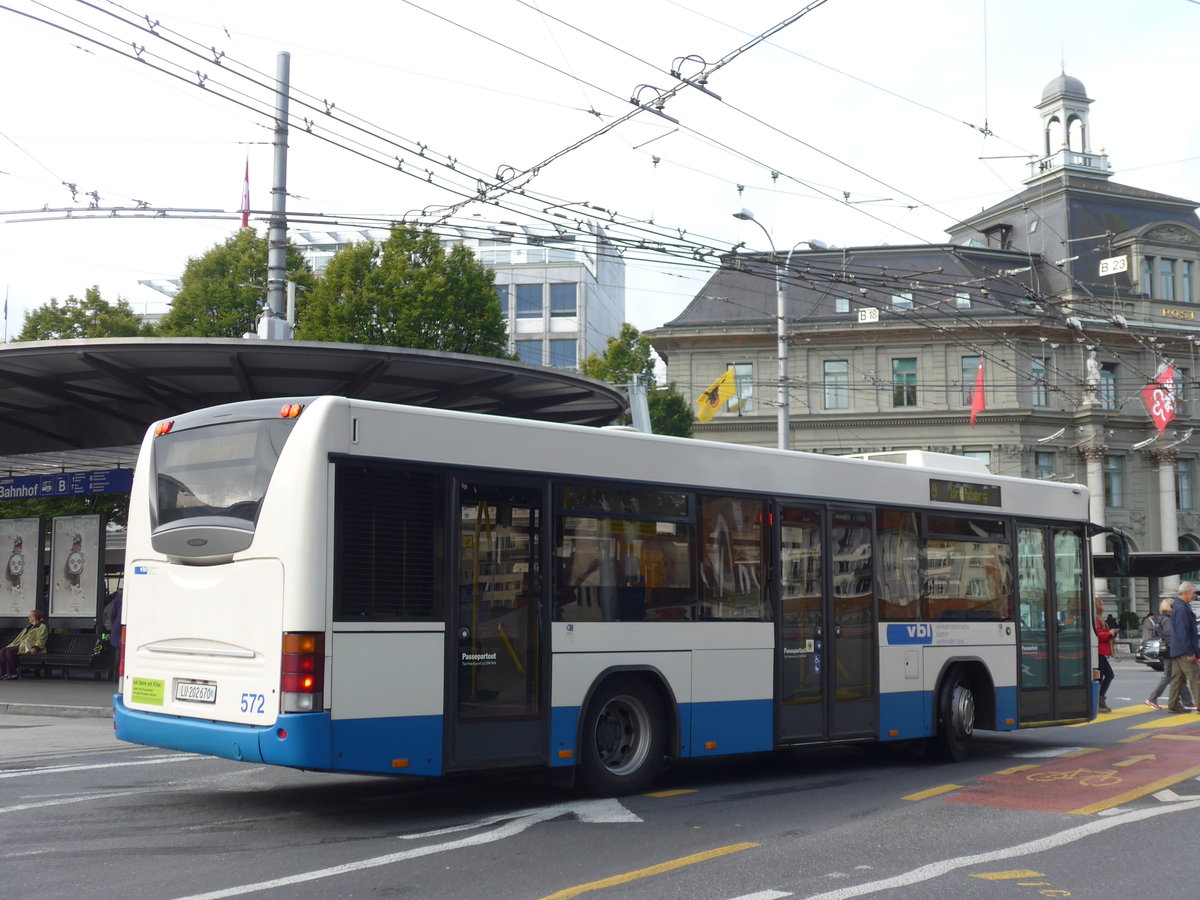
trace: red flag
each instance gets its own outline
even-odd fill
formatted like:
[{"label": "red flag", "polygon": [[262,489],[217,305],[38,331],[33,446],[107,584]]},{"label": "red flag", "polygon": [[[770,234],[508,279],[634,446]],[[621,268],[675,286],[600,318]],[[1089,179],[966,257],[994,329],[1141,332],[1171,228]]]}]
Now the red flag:
[{"label": "red flag", "polygon": [[245,170],[245,174],[241,202],[241,210],[242,214],[241,227],[245,228],[249,226],[249,217],[250,201],[249,184],[248,157],[247,155]]},{"label": "red flag", "polygon": [[971,407],[970,426],[974,428],[977,414],[985,409],[984,384],[984,358],[980,356],[979,361],[974,389],[972,395]]},{"label": "red flag", "polygon": [[1142,391],[1142,396],[1157,431],[1161,435],[1169,423],[1174,420],[1176,413],[1174,366],[1170,365],[1159,374]]}]

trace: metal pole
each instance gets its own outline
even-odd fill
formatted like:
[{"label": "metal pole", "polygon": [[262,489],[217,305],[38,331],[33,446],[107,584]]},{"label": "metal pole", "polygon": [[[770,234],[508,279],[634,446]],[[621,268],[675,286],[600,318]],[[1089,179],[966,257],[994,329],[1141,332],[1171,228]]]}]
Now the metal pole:
[{"label": "metal pole", "polygon": [[[777,336],[779,377],[777,399],[778,406],[777,431],[777,445],[779,449],[790,449],[790,426],[788,380],[788,349],[786,325],[786,306],[782,266],[772,236],[766,227],[758,221],[750,210],[743,209],[732,215],[740,220],[753,222],[763,231],[771,248],[772,263],[775,268]],[[792,253],[788,253],[788,262]]]},{"label": "metal pole", "polygon": [[272,322],[266,336],[272,338],[286,338],[286,263],[287,241],[286,199],[288,119],[290,76],[290,53],[280,52],[277,58],[277,97],[274,132],[273,177],[271,215],[269,226],[268,251],[267,305]]},{"label": "metal pole", "polygon": [[772,248],[776,270],[777,320],[777,336],[779,367],[777,439],[778,449],[790,450],[790,419],[788,381],[788,345],[786,325],[786,304],[783,273],[773,243]]}]

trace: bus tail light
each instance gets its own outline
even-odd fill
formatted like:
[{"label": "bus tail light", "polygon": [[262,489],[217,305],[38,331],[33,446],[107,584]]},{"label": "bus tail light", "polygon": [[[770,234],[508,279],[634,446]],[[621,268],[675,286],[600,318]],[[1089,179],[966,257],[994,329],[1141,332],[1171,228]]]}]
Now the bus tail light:
[{"label": "bus tail light", "polygon": [[126,644],[125,626],[118,623],[120,639],[119,644],[120,644],[118,658],[118,684],[123,686],[123,678],[125,674]]},{"label": "bus tail light", "polygon": [[285,633],[283,637],[281,669],[281,712],[314,712],[323,709],[324,635],[320,633]]}]

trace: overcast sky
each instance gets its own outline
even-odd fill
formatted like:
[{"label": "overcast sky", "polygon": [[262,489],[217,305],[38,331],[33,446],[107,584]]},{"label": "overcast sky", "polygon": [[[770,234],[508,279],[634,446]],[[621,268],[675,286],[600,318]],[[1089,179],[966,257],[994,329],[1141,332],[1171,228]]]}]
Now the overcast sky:
[{"label": "overcast sky", "polygon": [[[468,223],[547,220],[570,227],[599,215],[621,239],[675,246],[675,255],[632,247],[627,253],[627,319],[644,330],[678,315],[701,285],[710,265],[684,259],[689,249],[769,248],[763,231],[730,215],[744,206],[756,212],[781,253],[812,237],[840,246],[943,242],[947,226],[1018,191],[1042,139],[1037,105],[1045,85],[1063,71],[1082,80],[1091,98],[1092,151],[1108,153],[1116,181],[1200,201],[1200,118],[1196,116],[1198,0],[1091,0],[826,0],[764,42],[736,51],[803,9],[801,3],[633,0],[588,4],[563,0],[345,0],[341,3],[159,0],[150,6],[12,0],[0,16],[0,284],[9,297],[8,336],[19,331],[25,310],[98,284],[105,299],[125,298],[140,310],[164,309],[164,298],[138,280],[177,278],[185,264],[237,230],[244,165],[249,157],[253,219],[261,231],[270,206],[272,81],[279,51],[291,53],[292,105],[293,125],[287,182],[290,216],[323,218],[332,229],[398,219]],[[645,111],[619,123],[635,106],[681,84],[669,74],[674,60],[686,57],[679,69],[686,77],[728,59],[706,82],[717,98],[687,86],[666,99],[662,110],[679,124]],[[495,203],[465,202],[484,183],[513,175],[524,193],[488,193]],[[171,211],[165,217],[133,218],[136,202]]]}]

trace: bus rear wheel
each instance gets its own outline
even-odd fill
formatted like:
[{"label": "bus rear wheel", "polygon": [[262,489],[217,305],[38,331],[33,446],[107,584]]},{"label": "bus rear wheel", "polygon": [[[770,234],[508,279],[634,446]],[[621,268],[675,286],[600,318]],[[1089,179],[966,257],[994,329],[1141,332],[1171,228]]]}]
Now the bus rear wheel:
[{"label": "bus rear wheel", "polygon": [[641,679],[630,676],[616,676],[603,683],[588,705],[582,735],[580,773],[588,791],[600,796],[618,796],[642,791],[651,784],[662,766],[666,740],[663,703],[659,695]]},{"label": "bus rear wheel", "polygon": [[946,761],[959,762],[967,758],[975,724],[976,704],[970,681],[964,674],[953,670],[946,678],[939,693],[937,730],[935,736],[930,739],[929,748],[933,757]]}]

